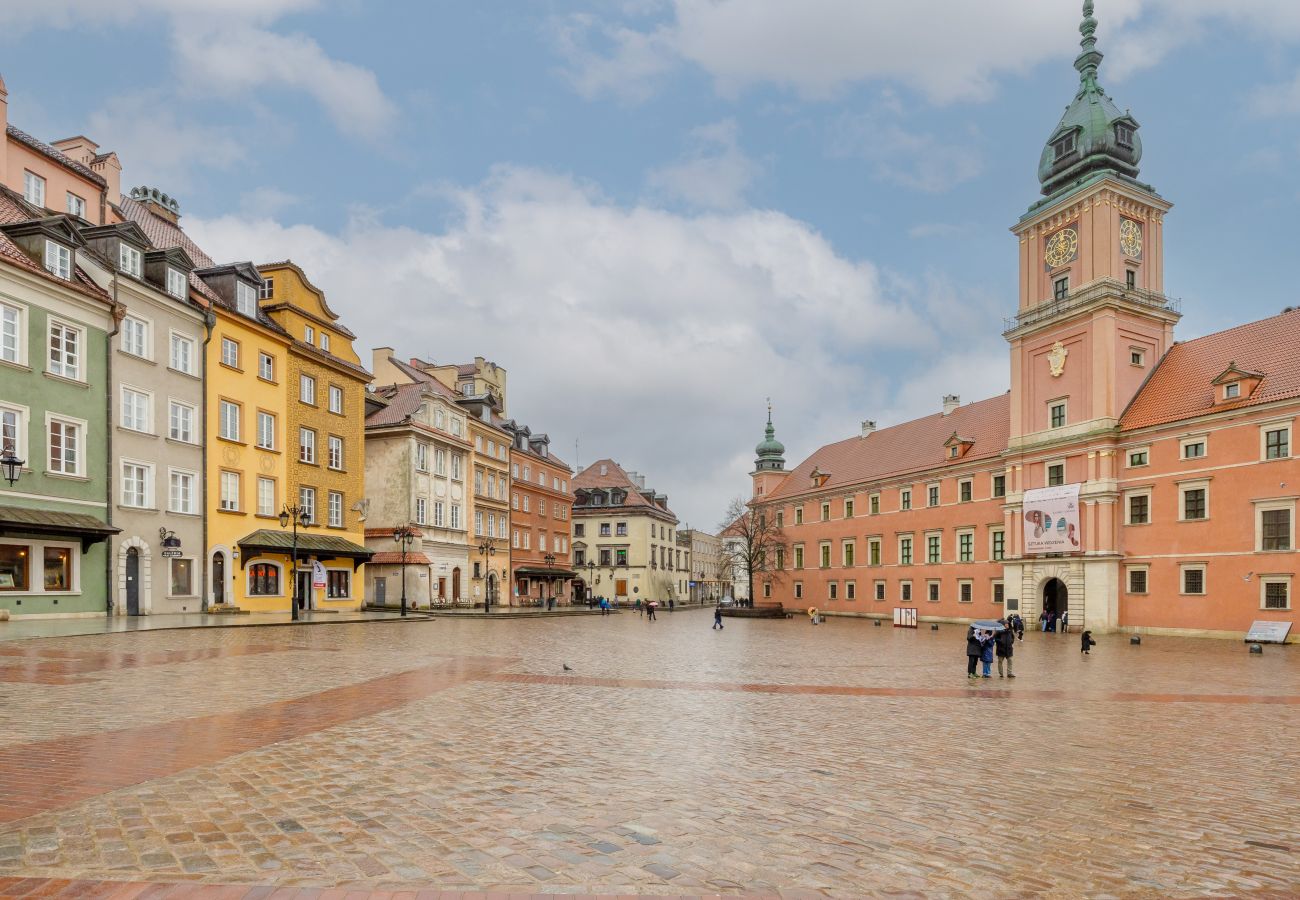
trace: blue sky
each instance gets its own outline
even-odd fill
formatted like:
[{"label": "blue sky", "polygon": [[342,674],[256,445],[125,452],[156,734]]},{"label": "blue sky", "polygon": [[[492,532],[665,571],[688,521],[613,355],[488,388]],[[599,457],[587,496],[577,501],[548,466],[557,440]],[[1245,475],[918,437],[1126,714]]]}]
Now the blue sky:
[{"label": "blue sky", "polygon": [[[123,157],[125,187],[149,183],[180,198],[186,226],[215,257],[264,261],[292,256],[323,286],[367,353],[375,344],[446,361],[485,355],[510,370],[512,415],[550,434],[564,459],[612,456],[664,490],[683,521],[712,528],[728,498],[743,493],[769,395],[792,466],[819,444],[852,435],[864,417],[887,424],[936,411],[944,392],[979,400],[1007,387],[1000,318],[1015,311],[1015,244],[1006,229],[1037,196],[1037,155],[1075,89],[1080,4],[1072,0],[915,0],[907,4],[861,0],[681,0],[390,2],[351,0],[53,0],[5,6],[0,65],[10,92],[10,122],[47,140],[83,132]],[[1183,339],[1274,313],[1297,300],[1286,274],[1300,189],[1300,5],[1282,0],[1098,0],[1102,85],[1143,124],[1142,176],[1176,205],[1167,222],[1166,288],[1184,301]]]}]

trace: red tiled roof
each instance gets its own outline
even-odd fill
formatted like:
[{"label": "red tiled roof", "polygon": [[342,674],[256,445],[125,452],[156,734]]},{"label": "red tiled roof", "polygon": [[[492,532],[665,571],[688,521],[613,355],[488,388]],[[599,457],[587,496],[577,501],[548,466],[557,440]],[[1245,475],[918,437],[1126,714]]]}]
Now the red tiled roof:
[{"label": "red tiled roof", "polygon": [[[1224,410],[1248,407],[1300,396],[1300,308],[1282,314],[1174,345],[1164,356],[1121,417],[1120,428],[1127,430],[1177,421]],[[1263,374],[1263,379],[1251,394],[1238,400],[1216,404],[1212,381],[1224,372],[1232,362],[1242,369]]]},{"label": "red tiled roof", "polygon": [[[102,188],[107,186],[106,180],[100,175],[84,165],[71,159],[53,147],[45,143],[9,124],[5,127],[7,135],[24,144],[30,148],[98,185]],[[106,153],[100,157],[107,157]]]},{"label": "red tiled roof", "polygon": [[[124,218],[139,225],[154,246],[160,249],[179,247],[185,251],[197,268],[206,268],[215,265],[214,261],[175,224],[154,214],[143,204],[122,194],[118,207]],[[197,276],[191,272],[189,279],[190,286],[212,304],[225,307],[224,302]]]},{"label": "red tiled roof", "polygon": [[[825,491],[916,471],[931,470],[999,456],[1009,446],[1009,393],[961,406],[948,415],[939,413],[878,430],[865,437],[856,437],[824,446],[800,463],[763,502],[813,491]],[[944,453],[944,444],[954,432],[974,443],[971,449],[957,460],[949,460]],[[830,477],[822,486],[814,488],[810,476],[814,470]]]},{"label": "red tiled roof", "polygon": [[409,384],[380,387],[376,392],[388,405],[367,416],[364,424],[375,427],[399,424],[416,412],[423,400],[427,387],[424,383]]},{"label": "red tiled roof", "polygon": [[[617,488],[626,490],[626,499],[622,507],[639,507],[657,510],[675,518],[675,514],[669,509],[659,506],[645,497],[638,486],[618,464],[611,459],[605,458],[594,462],[575,475],[571,482],[571,490]],[[594,508],[574,506],[574,513],[578,514],[590,511]],[[596,510],[606,510],[620,507],[597,507]],[[606,467],[606,474],[600,474],[602,465]]]},{"label": "red tiled roof", "polygon": [[[0,257],[16,265],[55,283],[71,287],[96,299],[108,303],[112,302],[110,295],[101,288],[78,267],[74,273],[74,280],[70,281],[55,276],[21,250],[7,235],[0,233]],[[43,210],[38,210],[18,198],[7,188],[0,186],[0,224],[11,224],[46,217]]]}]

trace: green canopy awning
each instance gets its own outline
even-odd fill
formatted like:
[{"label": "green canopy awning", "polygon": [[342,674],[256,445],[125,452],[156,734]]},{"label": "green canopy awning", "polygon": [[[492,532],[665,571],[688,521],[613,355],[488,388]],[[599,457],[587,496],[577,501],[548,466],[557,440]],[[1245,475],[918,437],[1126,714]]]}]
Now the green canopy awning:
[{"label": "green canopy awning", "polygon": [[[370,560],[375,552],[341,537],[302,531],[297,534],[297,558],[314,557],[321,559],[352,559],[355,569]],[[241,570],[249,559],[264,553],[290,555],[293,551],[294,540],[292,532],[267,529],[260,529],[239,540],[237,544],[241,552]]]},{"label": "green canopy awning", "polygon": [[120,529],[90,515],[8,506],[0,506],[0,535],[34,535],[76,538],[81,542],[83,553],[92,545],[107,540],[109,536],[120,533]]}]

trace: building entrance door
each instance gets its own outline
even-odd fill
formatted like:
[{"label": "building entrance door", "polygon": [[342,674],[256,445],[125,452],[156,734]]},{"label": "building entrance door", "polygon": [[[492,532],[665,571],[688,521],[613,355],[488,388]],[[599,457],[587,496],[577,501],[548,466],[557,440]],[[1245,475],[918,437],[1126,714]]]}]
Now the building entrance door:
[{"label": "building entrance door", "polygon": [[212,566],[212,600],[214,604],[226,604],[225,554],[221,552],[216,552],[213,557]]},{"label": "building entrance door", "polygon": [[140,615],[139,592],[139,552],[137,548],[133,547],[127,550],[125,569],[125,583],[127,615],[136,616]]},{"label": "building entrance door", "polygon": [[298,589],[298,605],[300,610],[308,609],[312,608],[311,597],[312,599],[312,573],[309,568],[308,570],[299,570],[296,574]]},{"label": "building entrance door", "polygon": [[374,598],[377,605],[382,606],[386,604],[386,591],[387,577],[377,577],[374,582]]},{"label": "building entrance door", "polygon": [[1043,609],[1051,618],[1053,631],[1059,628],[1060,617],[1068,610],[1068,590],[1066,584],[1058,578],[1051,578],[1044,584],[1043,593]]},{"label": "building entrance door", "polygon": [[626,579],[616,579],[615,584],[615,596],[621,598],[625,598],[628,593]]}]

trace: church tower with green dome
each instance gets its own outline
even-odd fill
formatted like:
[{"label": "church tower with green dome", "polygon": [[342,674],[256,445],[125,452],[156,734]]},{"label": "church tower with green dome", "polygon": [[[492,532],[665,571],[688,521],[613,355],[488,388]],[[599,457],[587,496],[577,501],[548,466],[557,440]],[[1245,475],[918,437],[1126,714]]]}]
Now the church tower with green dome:
[{"label": "church tower with green dome", "polygon": [[755,470],[750,474],[753,479],[754,496],[759,497],[771,493],[786,477],[784,453],[784,445],[776,439],[774,426],[772,420],[772,411],[770,401],[768,407],[768,415],[764,438],[756,447]]}]

